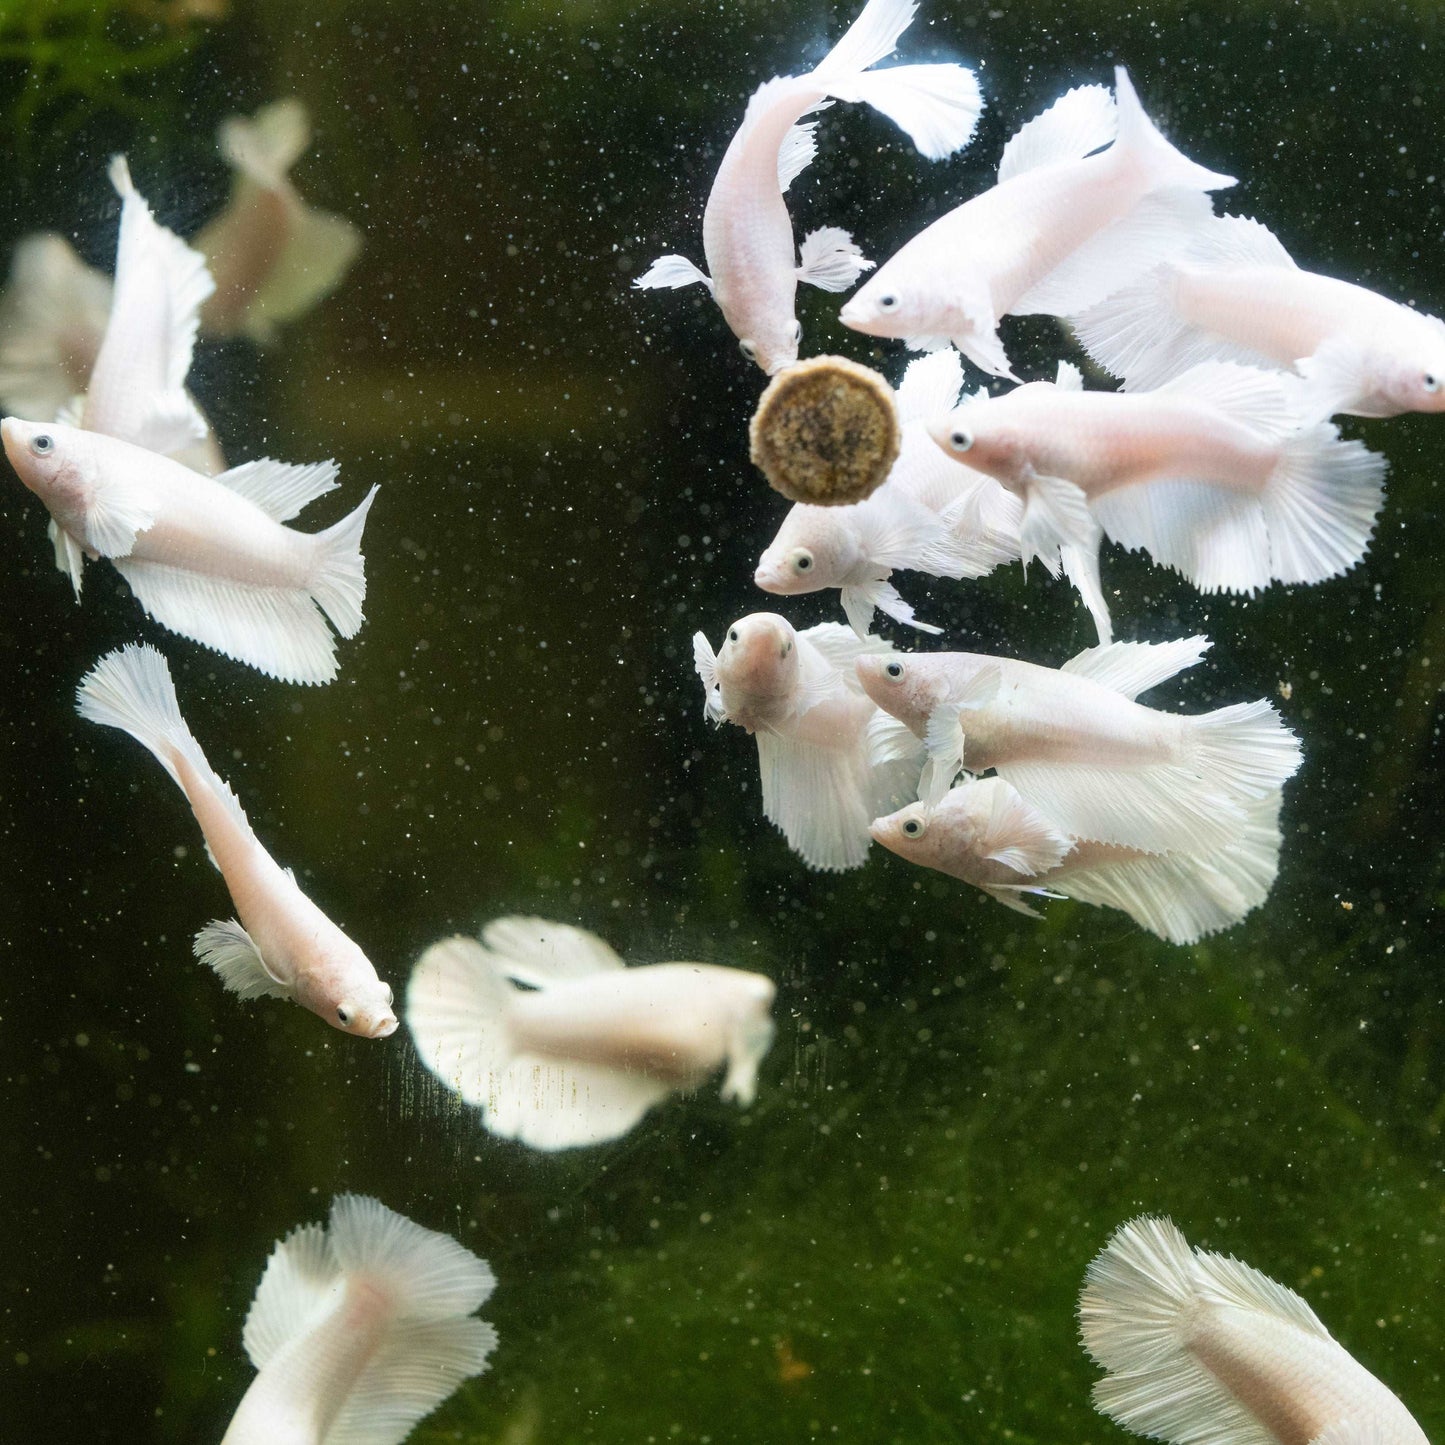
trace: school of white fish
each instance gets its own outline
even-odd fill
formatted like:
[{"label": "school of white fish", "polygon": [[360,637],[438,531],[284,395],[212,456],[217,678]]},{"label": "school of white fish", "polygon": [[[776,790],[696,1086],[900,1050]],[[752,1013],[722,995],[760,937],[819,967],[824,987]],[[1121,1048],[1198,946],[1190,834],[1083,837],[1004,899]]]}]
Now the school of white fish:
[{"label": "school of white fish", "polygon": [[[1191,714],[1138,701],[1204,659],[1208,638],[1117,641],[1099,567],[1103,539],[1143,551],[1208,592],[1324,582],[1362,561],[1381,507],[1385,459],[1339,434],[1331,418],[1445,411],[1445,323],[1352,283],[1300,269],[1260,221],[1216,214],[1211,195],[1235,182],[1187,157],[1152,124],[1126,72],[1069,90],[1004,146],[994,186],[954,206],[876,267],[846,230],[829,225],[796,241],[785,195],[816,155],[819,111],[839,100],[874,107],[934,162],[968,145],[984,102],[974,72],[953,62],[884,65],[915,18],[917,0],[871,0],[816,68],[759,84],[719,167],[702,219],[707,270],[665,255],[634,281],[641,290],[704,284],[746,357],[771,377],[799,359],[798,282],[841,293],[872,272],[838,314],[852,331],[920,350],[897,380],[902,449],[883,486],[852,506],[793,505],[756,565],[756,586],[778,599],[837,589],[845,620],[798,629],[779,613],[755,612],[692,644],[708,722],[736,724],[756,740],[762,812],[808,868],[839,873],[865,865],[873,842],[1026,914],[1059,897],[1113,909],[1179,946],[1235,925],[1266,900],[1279,869],[1284,788],[1301,764],[1300,741],[1262,698]],[[269,345],[342,281],[362,242],[353,223],[307,206],[288,176],[312,139],[305,108],[287,100],[221,126],[221,153],[236,175],[230,202],[189,243],[159,223],[121,156],[107,174],[121,204],[113,280],[89,269],[59,235],[23,240],[0,311],[0,439],[18,479],[45,505],[56,565],[81,600],[85,562],[109,561],[152,620],[284,683],[329,684],[367,601],[361,538],[377,489],[319,532],[287,525],[339,483],[336,462],[227,461],[187,382],[197,337],[242,335]],[[505,916],[427,948],[409,976],[404,1014],[419,1061],[496,1136],[549,1152],[620,1138],[649,1111],[721,1074],[723,1099],[751,1105],[773,1036],[771,979],[713,962],[626,963],[604,940],[570,923]],[[1193,1250],[1167,1219],[1125,1224],[1090,1267],[1079,1309],[1084,1347],[1103,1370],[1095,1404],[1126,1428],[1181,1445],[1418,1445],[1426,1438],[1400,1401],[1335,1342],[1302,1298],[1234,1259]],[[262,1275],[241,1341],[257,1372],[223,1439],[230,1445],[392,1445],[488,1360],[497,1336],[475,1313],[493,1291],[491,1268],[461,1245],[361,1196],[337,1196],[327,1225],[303,1225],[278,1243]],[[103,656],[78,684],[78,714],[141,742],[183,792],[236,913],[199,929],[193,952],[238,999],[289,998],[345,1034],[382,1041],[398,1031],[393,992],[366,955],[271,856],[185,722],[165,656],[136,643]],[[1058,665],[961,651],[904,651],[872,632],[875,616],[936,636],[894,584],[895,572],[961,582],[1031,560],[1074,584],[1099,643]],[[1010,315],[1055,316],[1119,389],[1091,389],[1067,358],[1049,379],[1017,376],[1001,329]],[[1013,388],[965,390],[966,365]]]}]

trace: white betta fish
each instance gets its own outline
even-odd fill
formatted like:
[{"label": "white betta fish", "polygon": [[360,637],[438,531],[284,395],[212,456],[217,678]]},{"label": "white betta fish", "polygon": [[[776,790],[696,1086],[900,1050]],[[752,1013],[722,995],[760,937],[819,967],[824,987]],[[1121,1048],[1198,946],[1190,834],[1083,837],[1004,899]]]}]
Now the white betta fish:
[{"label": "white betta fish", "polygon": [[896,392],[900,429],[900,454],[884,483],[862,502],[843,506],[793,505],[754,573],[757,586],[774,595],[799,595],[838,587],[845,615],[859,636],[868,636],[874,609],[927,633],[940,630],[920,621],[889,580],[894,569],[956,579],[981,577],[1000,564],[1019,559],[1018,520],[1021,508],[1017,499],[991,478],[951,464],[931,441],[926,425],[956,403],[963,378],[958,354],[949,348],[912,362]]},{"label": "white betta fish", "polygon": [[1260,221],[1222,216],[1203,227],[1184,256],[1166,261],[1144,277],[1073,319],[1079,340],[1102,367],[1123,378],[1125,390],[1150,390],[1206,360],[1295,368],[1305,379],[1301,405],[1308,420],[1323,420],[1338,412],[1374,417],[1445,410],[1445,323],[1355,284],[1298,268],[1276,237]]},{"label": "white betta fish", "polygon": [[150,615],[173,631],[285,681],[325,684],[336,676],[335,642],[326,617],[343,637],[353,637],[362,625],[365,582],[361,535],[376,486],[351,514],[318,534],[305,534],[282,525],[316,498],[336,488],[334,462],[293,466],[261,458],[210,479],[133,444],[58,423],[34,424],[8,417],[0,425],[5,453],[21,479],[45,504],[57,526],[77,593],[84,556],[108,558]]},{"label": "white betta fish", "polygon": [[200,826],[211,859],[223,877],[240,920],[211,922],[196,935],[196,958],[214,970],[225,986],[245,1000],[274,996],[295,1001],[337,1029],[364,1038],[385,1038],[396,1030],[392,991],[359,948],[302,892],[291,870],[278,866],[255,835],[233,791],[211,768],[181,714],[165,657],[149,646],[130,645],[106,655],[83,680],[77,692],[77,709],[85,720],[123,730],[148,749],[182,790]]},{"label": "white betta fish", "polygon": [[992,399],[979,394],[935,425],[934,438],[948,453],[996,478],[1025,499],[1021,532],[1025,554],[1048,560],[1058,547],[1069,545],[1096,558],[1101,530],[1125,547],[1145,550],[1159,563],[1174,567],[1203,591],[1255,591],[1276,582],[1313,583],[1345,572],[1364,556],[1382,501],[1386,460],[1322,422],[1300,428],[1285,376],[1229,363],[1204,363],[1149,393],[1085,392],[1077,369],[1061,364],[1058,383],[1034,382]]},{"label": "white betta fish", "polygon": [[1277,873],[1281,840],[1278,820],[1280,797],[1278,791],[1247,807],[1247,818],[1228,845],[1201,852],[1150,853],[1137,848],[1068,837],[999,776],[958,783],[935,807],[919,802],[872,824],[873,839],[899,856],[966,882],[1018,912],[1035,915],[1023,896],[1065,897],[1120,910],[1163,939],[1185,945],[1232,926],[1265,901]]},{"label": "white betta fish", "polygon": [[616,1139],[633,1128],[647,1111],[674,1093],[694,1090],[719,1069],[726,1069],[721,1096],[747,1106],[755,1098],[758,1068],[772,1041],[773,982],[755,973],[701,963],[669,963],[628,968],[604,941],[584,930],[536,918],[506,917],[488,924],[479,941],[455,936],[426,950],[407,985],[406,1018],[420,1059],[443,1083],[481,1111],[488,1131],[549,1151]]},{"label": "white betta fish", "polygon": [[756,613],[735,621],[716,655],[701,632],[693,634],[694,662],[705,691],[705,715],[715,723],[733,722],[756,737],[764,816],[777,826],[808,866],[823,871],[846,871],[866,862],[871,819],[914,798],[924,748],[864,695],[852,670],[856,657],[892,654],[891,644],[875,637],[860,638],[849,628],[829,622],[798,633],[777,614]]},{"label": "white betta fish", "polygon": [[333,1199],[328,1226],[304,1225],[276,1243],[245,1321],[243,1345],[258,1374],[244,1395],[221,1445],[397,1445],[465,1380],[485,1372],[497,1339],[493,1326],[473,1315],[489,1299],[496,1282],[489,1265],[448,1235],[426,1229],[370,1197],[346,1194]]},{"label": "white betta fish", "polygon": [[1022,127],[1003,150],[996,186],[947,213],[902,247],[841,310],[843,323],[868,335],[901,338],[913,349],[931,350],[951,342],[982,370],[1016,380],[996,328],[1004,315],[1037,313],[1070,316],[1097,302],[1179,247],[1212,212],[1207,193],[1235,182],[1190,161],[1165,140],[1145,114],[1124,68],[1115,71],[1115,97],[1098,84],[1076,88]]},{"label": "white betta fish", "polygon": [[845,230],[829,226],[806,235],[796,257],[791,219],[782,195],[816,155],[815,125],[801,119],[836,99],[866,103],[898,123],[925,157],[940,160],[965,145],[972,136],[982,104],[974,73],[956,64],[905,65],[874,72],[869,68],[888,56],[916,14],[917,0],[871,0],[819,66],[808,75],[776,77],[755,91],[720,166],[704,211],[704,249],[711,276],[680,255],[662,256],[633,284],[644,289],[704,284],[714,297],[743,352],[770,375],[796,361],[802,328],[795,317],[795,294],[799,280],[829,291],[845,291],[869,265]]},{"label": "white betta fish", "polygon": [[219,129],[219,149],[236,174],[230,200],[194,239],[194,245],[206,255],[216,282],[215,294],[201,313],[204,333],[219,336],[242,334],[262,344],[275,340],[278,327],[303,315],[337,287],[361,251],[361,230],[343,217],[307,206],[288,177],[291,169],[312,143],[312,127],[307,109],[301,101],[290,97],[263,107],[251,117],[232,116]]},{"label": "white betta fish", "polygon": [[1229,846],[1261,801],[1276,793],[1301,764],[1300,744],[1267,701],[1235,705],[1194,717],[1162,712],[1135,702],[1137,695],[1197,663],[1211,643],[1196,637],[1161,644],[1119,643],[1085,650],[1058,669],[980,654],[952,653],[859,656],[854,666],[871,699],[927,741],[929,765],[919,796],[927,803],[939,802],[961,768],[976,775],[993,769],[1064,835],[1155,852],[1197,852]]},{"label": "white betta fish", "polygon": [[1176,1445],[1427,1445],[1427,1437],[1402,1402],[1333,1338],[1304,1298],[1233,1257],[1192,1248],[1168,1218],[1143,1216],[1121,1227],[1090,1265],[1078,1306],[1082,1343],[1092,1359],[1109,1373],[1093,1387],[1095,1407],[1126,1429]]}]

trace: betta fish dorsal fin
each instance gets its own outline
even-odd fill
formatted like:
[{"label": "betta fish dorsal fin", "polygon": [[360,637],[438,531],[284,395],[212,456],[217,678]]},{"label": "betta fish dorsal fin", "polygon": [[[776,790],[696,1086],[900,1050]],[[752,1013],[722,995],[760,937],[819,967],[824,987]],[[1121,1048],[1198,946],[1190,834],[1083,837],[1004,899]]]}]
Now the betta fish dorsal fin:
[{"label": "betta fish dorsal fin", "polygon": [[276,1244],[266,1266],[244,1323],[242,1341],[249,1358],[258,1371],[293,1341],[310,1330],[327,1312],[340,1271],[333,1256],[324,1226],[313,1224],[297,1228]]},{"label": "betta fish dorsal fin", "polygon": [[1201,635],[1162,643],[1122,642],[1087,649],[1061,665],[1059,671],[1088,679],[1132,699],[1199,663],[1213,643]]},{"label": "betta fish dorsal fin", "polygon": [[914,423],[924,425],[936,417],[951,411],[957,404],[963,384],[963,370],[960,355],[950,346],[944,346],[910,362],[905,371],[896,391],[896,401],[900,422],[904,426]]},{"label": "betta fish dorsal fin", "polygon": [[998,179],[1001,184],[1027,172],[1046,165],[1081,159],[1113,141],[1117,132],[1117,108],[1108,87],[1095,84],[1073,88],[1037,116],[1024,124],[1005,145],[998,168]]},{"label": "betta fish dorsal fin", "polygon": [[285,464],[266,457],[232,467],[214,479],[259,508],[275,521],[284,523],[296,517],[312,501],[336,489],[337,464],[331,460],[309,464]]},{"label": "betta fish dorsal fin", "polygon": [[500,970],[512,980],[539,989],[601,973],[626,968],[623,959],[597,935],[581,928],[528,916],[506,916],[489,923],[481,934],[483,945],[493,954]]}]

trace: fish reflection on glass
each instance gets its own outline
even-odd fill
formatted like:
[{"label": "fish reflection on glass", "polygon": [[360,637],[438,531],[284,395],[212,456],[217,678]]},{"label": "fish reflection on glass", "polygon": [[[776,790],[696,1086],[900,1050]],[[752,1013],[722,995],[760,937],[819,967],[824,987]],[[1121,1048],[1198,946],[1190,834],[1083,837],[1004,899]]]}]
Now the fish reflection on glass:
[{"label": "fish reflection on glass", "polygon": [[1025,896],[1066,897],[1123,911],[1142,926],[1171,942],[1185,945],[1236,924],[1266,899],[1278,871],[1280,795],[1277,791],[1245,807],[1246,818],[1229,844],[1198,852],[1155,853],[1066,835],[999,776],[958,783],[933,807],[919,802],[872,824],[873,839],[904,859],[966,882],[1018,912],[1035,915]]},{"label": "fish reflection on glass", "polygon": [[1202,363],[1152,392],[1086,392],[1076,367],[1061,365],[1057,383],[1033,382],[998,397],[976,396],[934,424],[933,437],[947,453],[992,476],[1025,499],[1021,533],[1025,555],[1050,564],[1066,545],[1097,559],[1101,533],[1176,569],[1202,590],[1253,592],[1274,583],[1316,583],[1345,572],[1362,560],[1382,504],[1386,460],[1324,422],[1301,427],[1285,376],[1231,363]]},{"label": "fish reflection on glass", "polygon": [[305,534],[283,525],[314,499],[336,489],[334,462],[293,466],[261,458],[210,478],[130,443],[56,422],[35,425],[9,417],[0,422],[4,451],[21,479],[43,502],[66,539],[76,592],[84,557],[109,559],[150,615],[173,631],[287,682],[328,683],[336,676],[335,640],[326,619],[347,639],[362,626],[365,579],[360,537],[377,487],[348,516],[317,534]]},{"label": "fish reflection on glass", "polygon": [[106,655],[83,680],[77,692],[77,711],[86,720],[126,732],[148,749],[182,790],[200,826],[209,855],[225,881],[239,919],[209,923],[195,938],[195,956],[245,1001],[275,996],[297,1002],[337,1029],[364,1038],[385,1038],[396,1030],[392,991],[359,948],[302,892],[291,870],[278,866],[255,835],[233,791],[211,768],[181,714],[165,657],[148,646],[130,645]]},{"label": "fish reflection on glass", "polygon": [[1304,377],[1299,403],[1307,420],[1323,420],[1338,413],[1375,417],[1445,410],[1445,323],[1361,286],[1299,268],[1272,232],[1257,220],[1222,216],[1202,228],[1184,255],[1168,261],[1074,319],[1075,333],[1097,363],[1124,380],[1125,390],[1147,390],[1161,385],[1205,360],[1294,368]]},{"label": "fish reflection on glass", "polygon": [[536,918],[506,916],[487,925],[480,940],[457,937],[438,942],[422,955],[407,986],[406,1017],[420,1059],[449,1088],[480,1109],[488,1131],[548,1151],[616,1139],[633,1128],[647,1111],[674,1093],[694,1090],[719,1069],[725,1070],[722,1097],[747,1106],[755,1098],[758,1068],[771,1043],[774,984],[762,975],[696,962],[628,967],[608,945],[588,931]]},{"label": "fish reflection on glass", "polygon": [[221,1445],[398,1445],[464,1381],[484,1372],[498,1340],[493,1326],[473,1315],[492,1294],[496,1282],[489,1265],[448,1235],[427,1229],[367,1196],[344,1194],[333,1199],[328,1225],[303,1225],[275,1244],[243,1327],[243,1347],[258,1372],[233,1417]]},{"label": "fish reflection on glass", "polygon": [[646,289],[704,284],[713,296],[744,353],[770,375],[797,360],[802,329],[794,314],[798,281],[831,291],[845,291],[871,263],[863,258],[847,231],[827,226],[806,235],[796,256],[792,224],[783,195],[816,155],[815,122],[802,119],[836,100],[866,103],[900,125],[925,157],[940,160],[968,143],[982,106],[974,73],[957,64],[902,65],[875,71],[870,68],[890,55],[917,12],[916,0],[869,0],[864,9],[819,66],[808,75],[775,77],[755,91],[719,168],[704,211],[704,249],[711,276],[681,255],[662,256],[633,284]]},{"label": "fish reflection on glass", "polygon": [[795,595],[837,588],[849,623],[861,637],[868,634],[874,609],[927,633],[940,630],[919,620],[889,580],[894,569],[956,579],[981,577],[1002,563],[1019,559],[1018,521],[1020,501],[991,478],[956,465],[940,454],[927,432],[927,422],[955,405],[963,379],[958,354],[949,348],[912,362],[896,393],[900,427],[900,454],[884,483],[862,502],[844,506],[794,505],[756,568],[754,581],[761,589],[776,595]]},{"label": "fish reflection on glass", "polygon": [[1146,116],[1124,68],[1115,71],[1115,95],[1099,84],[1075,88],[1018,131],[1004,149],[995,187],[955,208],[904,245],[841,309],[844,324],[872,336],[902,338],[913,349],[931,350],[950,342],[983,371],[1016,380],[996,327],[1005,315],[1042,313],[1067,317],[1091,306],[1180,248],[1197,227],[1213,215],[1208,193],[1235,183],[1187,159],[1167,141]]},{"label": "fish reflection on glass", "polygon": [[1426,1445],[1427,1437],[1402,1402],[1333,1338],[1304,1298],[1233,1257],[1193,1248],[1168,1218],[1143,1216],[1121,1227],[1090,1265],[1078,1306],[1082,1342],[1091,1359],[1108,1372],[1093,1388],[1095,1407],[1126,1429],[1176,1445]]},{"label": "fish reflection on glass", "polygon": [[1135,697],[1198,662],[1210,643],[1196,636],[1163,644],[1119,643],[1087,650],[1057,669],[981,654],[949,653],[859,656],[855,664],[862,685],[872,699],[926,741],[929,758],[919,797],[930,806],[942,800],[960,769],[976,774],[994,770],[1064,835],[1158,853],[1211,850],[1229,846],[1263,800],[1275,794],[1300,765],[1300,745],[1267,700],[1239,704],[1194,717],[1168,713],[1137,703]]},{"label": "fish reflection on glass", "polygon": [[195,236],[193,244],[207,257],[217,288],[201,314],[204,334],[219,336],[242,334],[262,344],[275,340],[279,327],[305,314],[340,284],[362,248],[361,231],[348,219],[307,206],[296,190],[288,173],[312,143],[309,112],[300,100],[291,97],[265,106],[250,117],[232,116],[219,127],[220,152],[236,173],[227,205]]},{"label": "fish reflection on glass", "polygon": [[864,695],[852,670],[855,657],[892,653],[892,645],[876,637],[859,638],[851,628],[829,622],[797,633],[782,616],[757,612],[733,623],[716,655],[702,632],[694,634],[694,666],[704,686],[706,718],[716,723],[733,722],[757,739],[763,811],[810,868],[843,872],[866,862],[871,819],[914,798],[923,754],[921,743]]}]

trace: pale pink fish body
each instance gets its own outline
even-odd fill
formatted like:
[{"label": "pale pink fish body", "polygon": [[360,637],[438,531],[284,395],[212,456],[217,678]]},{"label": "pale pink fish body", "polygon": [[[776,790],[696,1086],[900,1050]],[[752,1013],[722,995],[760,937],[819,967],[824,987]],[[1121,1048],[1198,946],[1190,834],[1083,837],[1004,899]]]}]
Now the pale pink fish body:
[{"label": "pale pink fish body", "polygon": [[843,291],[869,266],[847,232],[828,226],[808,234],[796,255],[792,223],[782,195],[815,155],[814,123],[801,120],[833,99],[868,103],[898,123],[926,157],[943,158],[968,143],[982,105],[973,73],[956,64],[906,65],[875,72],[869,68],[889,55],[917,12],[916,0],[870,0],[821,65],[807,75],[774,78],[757,89],[719,167],[704,213],[704,248],[710,276],[678,254],[662,257],[633,283],[643,289],[705,284],[713,294],[744,354],[771,375],[796,361],[802,331],[795,315],[796,286],[800,280],[830,291]]},{"label": "pale pink fish body", "polygon": [[1202,361],[1221,360],[1295,368],[1306,378],[1301,401],[1307,419],[1324,419],[1336,411],[1372,417],[1445,410],[1445,324],[1353,283],[1299,269],[1267,227],[1244,217],[1222,217],[1205,226],[1187,254],[1173,260],[1074,319],[1080,340],[1100,364],[1124,378],[1126,390],[1145,390],[1159,386]]},{"label": "pale pink fish body", "polygon": [[955,579],[979,577],[1019,556],[1019,501],[991,478],[949,461],[932,442],[926,424],[956,404],[963,377],[957,352],[942,350],[912,362],[897,392],[901,436],[899,456],[883,485],[860,504],[828,507],[796,503],[788,512],[776,537],[760,558],[754,579],[759,588],[777,595],[798,595],[837,587],[849,622],[861,637],[868,634],[874,609],[926,632],[939,630],[918,620],[889,580],[895,568]]},{"label": "pale pink fish body", "polygon": [[535,918],[502,918],[487,926],[480,941],[458,937],[435,944],[421,957],[408,985],[406,1016],[420,1058],[443,1083],[483,1110],[487,1129],[543,1149],[573,1147],[620,1136],[670,1094],[695,1089],[719,1069],[726,1069],[721,1095],[747,1106],[755,1098],[758,1068],[771,1043],[774,984],[763,976],[713,964],[669,963],[629,968],[602,940],[584,930]]},{"label": "pale pink fish body", "polygon": [[733,722],[752,734],[757,742],[764,816],[776,825],[808,866],[825,871],[844,871],[866,862],[870,819],[914,796],[923,749],[864,695],[851,668],[857,656],[891,651],[891,645],[837,624],[824,624],[799,633],[777,614],[759,613],[735,621],[716,655],[701,632],[694,635],[694,665],[704,685],[706,717],[718,723]]},{"label": "pale pink fish body", "polygon": [[1184,945],[1234,925],[1265,900],[1278,870],[1280,797],[1277,792],[1246,808],[1247,820],[1228,844],[1203,850],[1159,852],[1066,836],[1000,776],[956,784],[936,805],[914,804],[872,824],[873,839],[899,856],[975,886],[1010,908],[1033,915],[1025,895],[1064,896],[1121,910],[1161,937]]},{"label": "pale pink fish body", "polygon": [[1063,545],[1097,555],[1100,531],[1181,571],[1203,590],[1253,591],[1280,582],[1318,582],[1347,570],[1363,557],[1383,499],[1384,460],[1324,423],[1300,426],[1285,379],[1278,374],[1217,361],[1200,364],[1152,392],[1085,392],[1075,368],[1061,365],[1059,384],[1036,381],[997,398],[975,397],[936,424],[933,434],[940,447],[1016,491],[1026,502],[1021,531],[1025,554],[1047,559]]},{"label": "pale pink fish body", "polygon": [[919,791],[925,802],[938,802],[960,769],[976,774],[994,769],[1067,837],[1102,841],[1156,852],[1224,845],[1237,833],[1249,808],[1281,787],[1300,765],[1299,745],[1264,700],[1193,717],[1162,712],[1133,701],[1137,694],[1197,662],[1209,643],[1196,637],[1169,644],[1120,644],[1088,650],[1058,669],[978,654],[946,653],[859,657],[854,665],[869,696],[928,744],[929,770]]},{"label": "pale pink fish body", "polygon": [[379,979],[367,957],[300,889],[291,872],[278,866],[256,837],[232,790],[215,774],[181,716],[167,664],[153,648],[131,645],[107,656],[84,679],[78,693],[78,711],[88,720],[125,731],[149,749],[183,791],[201,828],[211,857],[224,879],[240,921],[209,924],[196,938],[196,956],[215,970],[226,986],[247,999],[271,995],[294,1000],[339,1030],[368,1038],[384,1038],[396,1029],[391,989]]},{"label": "pale pink fish body", "polygon": [[1425,1445],[1427,1437],[1401,1401],[1337,1342],[1301,1296],[1232,1257],[1193,1248],[1168,1219],[1142,1217],[1122,1227],[1090,1265],[1079,1305],[1082,1342],[1092,1359],[1109,1373],[1093,1387],[1096,1407],[1125,1428],[1177,1445]]},{"label": "pale pink fish body", "polygon": [[341,1439],[370,1445],[396,1445],[465,1379],[483,1372],[497,1339],[492,1327],[472,1314],[490,1295],[496,1283],[488,1265],[450,1237],[421,1227],[366,1196],[344,1195],[334,1199],[328,1227],[310,1224],[294,1231],[276,1244],[248,1315],[242,1340],[257,1373],[231,1420],[221,1445],[321,1445]]},{"label": "pale pink fish body", "polygon": [[1003,315],[1038,312],[1068,316],[1100,300],[1175,249],[1211,212],[1206,192],[1234,183],[1182,157],[1145,116],[1124,69],[1118,68],[1115,100],[1100,86],[1078,87],[1021,129],[1005,149],[997,185],[936,220],[889,259],[841,310],[843,323],[866,334],[900,338],[922,350],[951,342],[980,368],[1000,376],[1014,376],[996,329]]},{"label": "pale pink fish body", "polygon": [[265,460],[246,464],[212,479],[125,441],[56,423],[38,425],[7,418],[0,425],[5,452],[23,482],[42,499],[57,525],[88,555],[109,558],[149,613],[173,630],[285,680],[320,684],[336,676],[335,645],[322,611],[342,636],[353,636],[361,624],[365,584],[359,537],[376,488],[347,518],[317,534],[305,534],[282,525],[313,499],[335,488],[335,464],[293,467]]}]

